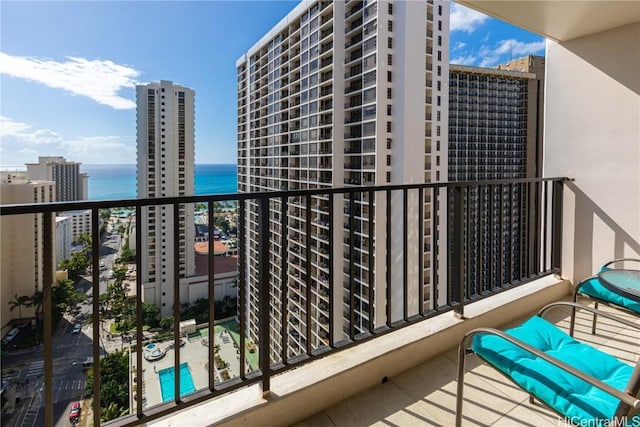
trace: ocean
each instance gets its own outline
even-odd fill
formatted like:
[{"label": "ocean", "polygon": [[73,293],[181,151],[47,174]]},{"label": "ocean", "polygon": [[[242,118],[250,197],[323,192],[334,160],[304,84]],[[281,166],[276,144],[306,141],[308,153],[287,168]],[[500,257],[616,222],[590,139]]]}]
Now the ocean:
[{"label": "ocean", "polygon": [[[88,200],[108,200],[131,199],[136,198],[136,165],[88,165],[82,164],[80,170],[89,175],[88,182]],[[237,164],[195,164],[195,195],[237,193]]]}]

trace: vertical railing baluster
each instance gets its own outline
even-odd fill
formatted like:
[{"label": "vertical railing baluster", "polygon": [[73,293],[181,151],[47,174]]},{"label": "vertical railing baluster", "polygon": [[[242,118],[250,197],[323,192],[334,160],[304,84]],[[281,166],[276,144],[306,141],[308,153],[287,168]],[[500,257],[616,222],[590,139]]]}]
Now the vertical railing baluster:
[{"label": "vertical railing baluster", "polygon": [[513,208],[514,200],[514,184],[509,184],[509,209],[508,213],[509,229],[509,236],[508,240],[509,246],[509,267],[507,279],[509,285],[513,282],[514,262],[513,236],[513,228],[514,206]]},{"label": "vertical railing baluster", "polygon": [[408,319],[408,302],[409,298],[408,291],[408,220],[408,190],[405,188],[402,193],[403,197],[403,270],[403,319],[406,323]]},{"label": "vertical railing baluster", "polygon": [[281,196],[281,233],[282,237],[281,244],[281,304],[282,308],[281,327],[281,355],[282,363],[286,365],[288,362],[288,326],[289,322],[288,317],[288,292],[289,288],[288,283],[288,237],[287,239],[288,228],[287,213],[288,209],[287,205],[288,199],[286,196]]},{"label": "vertical railing baluster", "polygon": [[471,201],[475,187],[467,186],[465,189],[465,198],[466,210],[465,221],[463,229],[465,233],[465,250],[464,250],[466,261],[465,275],[466,291],[462,298],[472,299],[474,295],[471,267],[473,260],[471,248],[472,248],[472,238],[473,230],[471,222],[472,208],[475,201]]},{"label": "vertical railing baluster", "polygon": [[[215,201],[209,200],[207,205],[208,213],[208,253],[208,295],[209,305],[208,322],[209,326],[208,331],[208,355],[209,377],[208,381],[209,389],[212,393],[215,389],[215,299],[215,247],[214,243],[215,209]],[[239,350],[244,352],[244,347]]]},{"label": "vertical railing baluster", "polygon": [[494,226],[494,195],[495,185],[492,184],[487,186],[489,195],[488,196],[488,200],[489,206],[488,211],[489,215],[488,222],[489,241],[488,250],[488,256],[489,276],[487,284],[487,291],[493,291],[495,287],[494,246],[496,240]]},{"label": "vertical railing baluster", "polygon": [[391,279],[392,275],[391,252],[391,190],[386,190],[386,304],[386,323],[388,327],[391,327],[392,321],[392,294]]},{"label": "vertical railing baluster", "polygon": [[552,218],[552,249],[551,253],[552,261],[552,268],[561,271],[562,256],[563,210],[563,194],[564,184],[563,180],[553,181]]},{"label": "vertical railing baluster", "polygon": [[545,273],[549,267],[547,258],[548,234],[548,218],[549,214],[548,209],[548,196],[549,190],[548,181],[544,181],[542,184],[543,210],[542,213],[543,217],[542,238],[542,269]]},{"label": "vertical railing baluster", "polygon": [[450,262],[452,267],[453,275],[453,283],[449,284],[450,288],[449,292],[451,300],[450,304],[458,303],[454,306],[454,310],[460,318],[464,316],[464,301],[465,297],[464,293],[465,271],[464,261],[465,253],[465,249],[464,228],[465,224],[464,205],[463,199],[464,195],[464,188],[458,185],[449,189],[453,196],[453,226],[449,228],[453,231],[453,244],[454,248],[450,248],[449,252],[451,256]]},{"label": "vertical railing baluster", "polygon": [[349,191],[349,252],[350,256],[349,271],[349,337],[352,342],[355,338],[355,297],[354,293],[355,283],[354,279],[355,273],[355,229],[354,231],[355,223],[355,218],[354,191]]},{"label": "vertical railing baluster", "polygon": [[374,309],[375,301],[374,289],[375,285],[374,250],[374,203],[375,191],[368,191],[368,234],[369,238],[368,253],[368,302],[369,332],[373,333],[375,326],[375,313]]},{"label": "vertical railing baluster", "polygon": [[[92,337],[92,346],[93,364],[91,368],[93,371],[93,382],[92,386],[93,400],[93,415],[94,425],[99,425],[100,419],[100,381],[101,377],[100,370],[100,351],[101,345],[100,322],[100,304],[99,300],[100,288],[100,236],[99,232],[100,224],[100,220],[99,209],[93,207],[91,219],[92,225],[91,231],[92,260],[92,324],[93,328]],[[137,404],[137,411],[139,417],[142,410],[141,404]]]},{"label": "vertical railing baluster", "polygon": [[504,197],[505,189],[503,183],[498,186],[500,194],[499,215],[499,230],[500,234],[499,241],[499,280],[498,278],[499,287],[503,287],[505,282],[504,281],[505,260],[504,257],[504,245],[506,244],[506,240],[504,236]]},{"label": "vertical railing baluster", "polygon": [[54,269],[53,249],[54,247],[53,224],[54,212],[46,212],[42,214],[43,225],[42,229],[43,241],[43,303],[44,325],[43,335],[44,343],[44,392],[46,404],[44,408],[44,417],[46,426],[53,426],[54,423],[53,398],[53,318],[52,289],[54,277],[53,275]]},{"label": "vertical railing baluster", "polygon": [[[137,312],[142,318],[142,298],[143,294],[142,277],[142,257],[141,253],[142,243],[142,206],[136,205],[136,229],[135,233],[136,249],[136,308]],[[139,326],[136,330],[136,377],[137,381],[136,392],[136,401],[138,418],[143,417],[143,397],[141,384],[143,379],[143,359],[142,350],[143,332]],[[96,360],[94,355],[94,361]],[[136,321],[141,322],[141,320]]]},{"label": "vertical railing baluster", "polygon": [[424,245],[424,187],[420,187],[418,190],[418,252],[417,250],[418,258],[418,311],[418,315],[423,315],[424,311],[424,254],[425,256]]},{"label": "vertical railing baluster", "polygon": [[270,395],[270,359],[271,355],[269,313],[270,304],[269,273],[269,198],[266,196],[262,196],[258,199],[259,205],[259,243],[260,251],[259,255],[260,259],[259,266],[260,283],[259,302],[259,316],[260,338],[259,363],[262,375],[261,388],[263,397],[266,398]]},{"label": "vertical railing baluster", "polygon": [[180,314],[180,235],[180,203],[173,202],[173,282],[173,306],[174,318],[174,389],[175,395],[174,400],[177,404],[181,402],[180,371],[180,323],[181,319]]},{"label": "vertical railing baluster", "polygon": [[[238,244],[239,253],[240,283],[238,287],[239,291],[239,302],[240,340],[240,345],[241,349],[246,349],[246,292],[248,284],[246,279],[247,257],[247,253],[250,249],[249,245],[246,245],[247,239],[247,235],[245,221],[247,221],[246,212],[246,198],[238,201],[239,205],[238,236],[239,237]],[[246,377],[246,351],[240,351],[240,376],[243,381]]]},{"label": "vertical railing baluster", "polygon": [[306,328],[306,349],[307,355],[311,355],[312,351],[312,318],[311,307],[312,288],[311,259],[311,246],[312,242],[311,231],[311,196],[307,195],[305,199],[305,231],[306,235],[305,256],[305,270],[306,274],[305,293]]},{"label": "vertical railing baluster", "polygon": [[483,213],[484,205],[484,190],[483,186],[477,186],[476,189],[477,199],[476,216],[477,232],[476,230],[477,238],[476,246],[477,244],[476,273],[476,291],[479,296],[484,294],[485,288],[484,290],[483,281],[484,277],[483,272],[484,248],[484,236],[483,227],[484,211]]},{"label": "vertical railing baluster", "polygon": [[[431,288],[431,293],[430,297],[431,301],[431,307],[435,310],[438,306],[439,290],[438,286],[439,282],[438,269],[438,260],[439,246],[436,236],[446,236],[446,230],[443,231],[439,230],[440,225],[438,216],[440,201],[439,197],[440,191],[440,187],[432,187],[431,192],[431,198],[430,211],[431,225],[430,236],[431,244],[429,248],[431,252],[431,266],[430,268],[432,281]],[[445,196],[445,202],[447,199]],[[424,200],[422,202],[424,205]]]},{"label": "vertical railing baluster", "polygon": [[334,307],[334,269],[333,262],[334,264],[334,232],[335,228],[334,213],[334,195],[332,192],[329,196],[329,202],[328,206],[329,212],[329,268],[329,275],[328,279],[329,285],[329,308],[328,312],[329,322],[329,346],[333,348],[335,344],[334,328],[335,324]]}]

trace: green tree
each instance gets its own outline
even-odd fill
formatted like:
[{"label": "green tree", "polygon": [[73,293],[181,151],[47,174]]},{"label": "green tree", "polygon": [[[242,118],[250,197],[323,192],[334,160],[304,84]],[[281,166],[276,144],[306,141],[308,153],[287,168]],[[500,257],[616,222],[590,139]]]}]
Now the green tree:
[{"label": "green tree", "polygon": [[101,209],[99,214],[101,219],[107,221],[110,219],[111,215],[111,210],[109,209]]},{"label": "green tree", "polygon": [[21,311],[21,307],[26,307],[30,306],[31,300],[32,299],[28,296],[18,296],[16,293],[13,300],[9,301],[10,311],[12,311],[17,307],[19,311],[19,318],[22,318]]},{"label": "green tree", "polygon": [[[107,421],[123,415],[129,406],[129,380],[128,375],[129,361],[128,351],[117,350],[100,359],[100,395],[101,421]],[[90,367],[84,392],[88,398],[93,395],[93,369]],[[113,405],[120,409],[113,408],[109,408]]]},{"label": "green tree", "polygon": [[158,318],[160,311],[154,304],[148,303],[142,303],[142,315],[143,323],[153,328],[158,326],[159,322]]},{"label": "green tree", "polygon": [[173,329],[175,318],[172,316],[168,316],[161,319],[160,318],[159,324],[163,329],[169,331]]},{"label": "green tree", "polygon": [[74,280],[78,277],[78,275],[84,272],[90,263],[89,260],[90,257],[83,251],[79,252],[76,252],[72,254],[71,258],[64,260],[60,262],[60,268],[69,272],[69,277]]}]

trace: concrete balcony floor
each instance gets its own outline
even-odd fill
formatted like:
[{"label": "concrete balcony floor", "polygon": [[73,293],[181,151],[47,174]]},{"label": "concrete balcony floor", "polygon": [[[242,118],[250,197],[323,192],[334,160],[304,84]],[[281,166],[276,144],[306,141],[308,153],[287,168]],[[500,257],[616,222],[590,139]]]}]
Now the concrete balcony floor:
[{"label": "concrete balcony floor", "polygon": [[[296,424],[297,427],[366,426],[453,426],[455,419],[457,360],[457,350],[452,348],[415,368],[390,378],[381,385],[350,397]],[[486,365],[473,354],[467,357],[467,372],[465,376],[464,425],[475,426],[552,426],[571,425],[539,402],[530,405],[527,395],[494,369]],[[575,338],[594,346],[632,365],[636,363],[640,353],[640,330],[621,325],[609,319],[599,318],[596,335],[591,335],[591,315],[584,311],[577,315]],[[568,332],[570,309],[562,308],[548,313],[546,318]],[[640,318],[600,305],[601,310],[613,312],[640,325]],[[514,326],[529,316],[502,326]],[[584,304],[590,301],[581,300]]]}]

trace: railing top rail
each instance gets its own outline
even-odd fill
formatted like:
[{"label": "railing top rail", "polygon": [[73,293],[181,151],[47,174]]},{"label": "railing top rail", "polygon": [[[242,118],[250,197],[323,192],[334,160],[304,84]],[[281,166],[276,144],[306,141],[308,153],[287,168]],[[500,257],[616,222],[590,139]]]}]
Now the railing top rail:
[{"label": "railing top rail", "polygon": [[120,207],[140,207],[164,205],[171,205],[177,203],[193,203],[256,200],[262,198],[276,198],[287,197],[358,193],[376,191],[388,191],[427,188],[444,188],[492,185],[502,185],[554,181],[567,181],[572,179],[566,177],[549,177],[545,178],[527,178],[500,180],[466,181],[390,185],[370,186],[321,188],[300,190],[286,190],[259,192],[216,194],[170,197],[90,201],[54,202],[46,203],[10,204],[0,205],[0,216],[22,214],[27,214],[94,209],[92,208],[105,209]]}]

